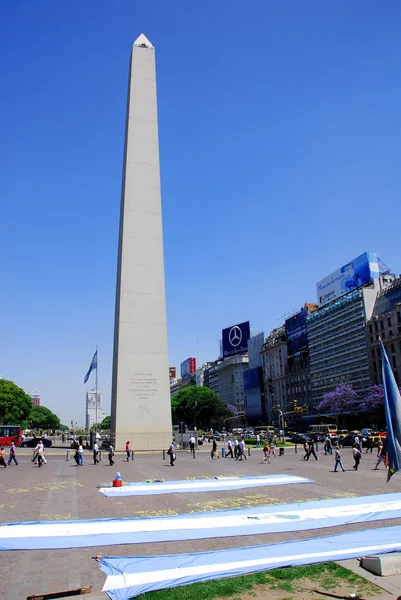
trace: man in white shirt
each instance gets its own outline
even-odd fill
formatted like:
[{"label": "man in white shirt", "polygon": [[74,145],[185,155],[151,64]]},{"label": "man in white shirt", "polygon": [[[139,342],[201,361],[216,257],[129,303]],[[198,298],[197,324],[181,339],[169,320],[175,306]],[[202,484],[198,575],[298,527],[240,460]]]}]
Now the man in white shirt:
[{"label": "man in white shirt", "polygon": [[196,441],[194,436],[192,435],[189,439],[189,444],[191,453],[193,454],[195,449],[195,445]]},{"label": "man in white shirt", "polygon": [[258,433],[256,436],[256,447],[258,447],[259,449],[260,445],[260,436]]},{"label": "man in white shirt", "polygon": [[78,449],[78,464],[79,466],[83,466],[84,463],[83,448],[82,444],[79,444]]},{"label": "man in white shirt", "polygon": [[227,452],[226,457],[229,457],[234,458],[233,453],[233,447],[232,442],[230,438],[228,438],[227,445]]},{"label": "man in white shirt", "polygon": [[93,447],[93,457],[94,463],[96,466],[99,462],[99,457],[98,459],[99,451],[99,446],[97,442],[96,441]]}]

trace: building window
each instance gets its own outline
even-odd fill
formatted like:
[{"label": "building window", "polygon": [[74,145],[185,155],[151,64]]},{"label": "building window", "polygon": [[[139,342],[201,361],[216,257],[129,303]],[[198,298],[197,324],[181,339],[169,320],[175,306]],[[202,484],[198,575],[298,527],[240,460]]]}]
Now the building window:
[{"label": "building window", "polygon": [[397,311],[397,322],[400,323],[401,323],[401,311]]},{"label": "building window", "polygon": [[392,326],[392,322],[391,317],[388,317],[387,322],[388,322],[388,326],[390,327]]},{"label": "building window", "polygon": [[376,332],[378,331],[378,324],[377,319],[374,323],[374,327]]},{"label": "building window", "polygon": [[371,335],[373,333],[372,326],[373,325],[369,324],[369,331]]},{"label": "building window", "polygon": [[372,358],[375,358],[375,350],[373,349],[372,348],[371,353]]},{"label": "building window", "polygon": [[392,356],[393,368],[395,369],[397,368],[397,364],[396,357],[394,356]]},{"label": "building window", "polygon": [[391,352],[394,353],[395,353],[395,344],[393,343],[391,343]]},{"label": "building window", "polygon": [[380,329],[383,330],[384,330],[384,323],[382,319],[380,322]]}]

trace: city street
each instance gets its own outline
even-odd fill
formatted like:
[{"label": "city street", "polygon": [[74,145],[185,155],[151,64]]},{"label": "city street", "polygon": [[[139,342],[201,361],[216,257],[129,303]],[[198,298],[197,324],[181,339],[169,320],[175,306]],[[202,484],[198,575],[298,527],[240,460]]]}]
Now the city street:
[{"label": "city street", "polygon": [[[238,462],[232,459],[210,459],[208,443],[198,451],[195,459],[187,452],[178,451],[174,469],[169,466],[168,457],[163,461],[161,452],[141,454],[137,453],[134,461],[125,462],[123,454],[115,455],[115,466],[109,467],[106,454],[98,466],[93,465],[91,453],[86,450],[84,467],[77,467],[71,457],[67,462],[65,450],[51,449],[46,452],[48,463],[40,469],[31,462],[31,451],[19,449],[18,455],[19,465],[1,469],[1,493],[0,513],[2,522],[33,520],[61,520],[166,515],[314,500],[401,491],[401,478],[396,474],[387,485],[385,467],[373,472],[377,454],[363,453],[359,472],[352,470],[353,461],[350,448],[343,451],[343,462],[347,472],[333,473],[334,457],[318,453],[319,460],[303,461],[303,449],[286,448],[283,456],[272,459],[271,464],[260,464],[262,451],[253,449],[247,461]],[[310,531],[301,532],[189,541],[142,544],[48,551],[4,552],[2,558],[2,577],[0,581],[0,597],[9,600],[26,597],[31,594],[47,593],[93,585],[93,594],[100,594],[105,579],[92,555],[138,555],[203,551],[310,537]],[[316,483],[287,485],[209,493],[204,492],[110,498],[105,498],[97,489],[100,484],[110,483],[119,470],[125,482],[161,479],[211,478],[221,475],[251,475],[287,473],[312,478]],[[382,526],[400,524],[399,519],[313,531],[313,536]]]}]

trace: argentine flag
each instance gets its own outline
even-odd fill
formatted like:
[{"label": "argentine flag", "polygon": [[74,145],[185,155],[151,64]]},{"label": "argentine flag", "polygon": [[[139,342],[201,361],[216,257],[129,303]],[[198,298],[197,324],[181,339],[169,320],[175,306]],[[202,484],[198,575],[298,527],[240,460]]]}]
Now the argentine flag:
[{"label": "argentine flag", "polygon": [[386,352],[383,343],[381,343],[382,355],[382,374],[384,394],[384,403],[386,416],[387,430],[387,464],[388,468],[387,475],[387,483],[393,474],[400,470],[401,466],[401,396]]},{"label": "argentine flag", "polygon": [[88,371],[84,379],[84,384],[88,381],[90,374],[93,371],[91,370],[97,369],[97,349],[93,357]]}]

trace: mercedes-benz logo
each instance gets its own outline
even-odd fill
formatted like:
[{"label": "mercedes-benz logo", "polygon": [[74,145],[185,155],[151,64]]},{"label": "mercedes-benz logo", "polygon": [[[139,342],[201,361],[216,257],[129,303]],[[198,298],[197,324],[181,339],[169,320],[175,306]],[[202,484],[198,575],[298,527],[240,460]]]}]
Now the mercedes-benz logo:
[{"label": "mercedes-benz logo", "polygon": [[235,347],[239,346],[242,340],[242,332],[239,326],[233,326],[230,331],[229,334],[229,341],[232,346]]}]

